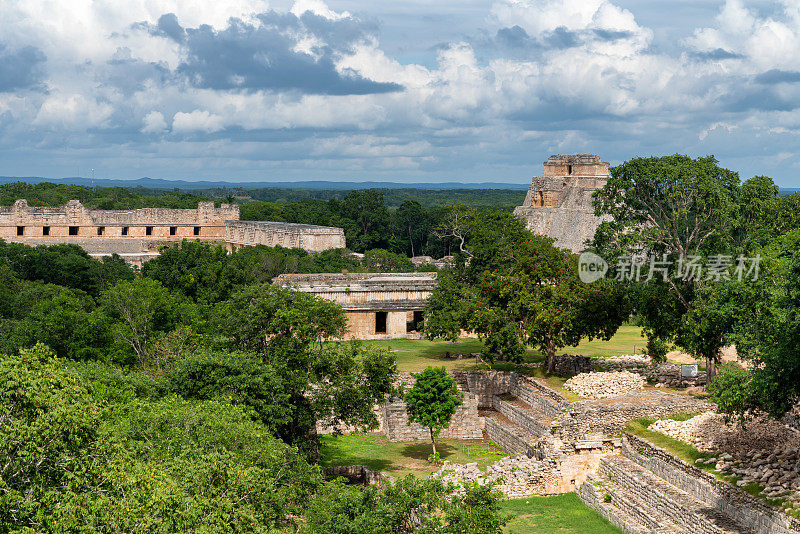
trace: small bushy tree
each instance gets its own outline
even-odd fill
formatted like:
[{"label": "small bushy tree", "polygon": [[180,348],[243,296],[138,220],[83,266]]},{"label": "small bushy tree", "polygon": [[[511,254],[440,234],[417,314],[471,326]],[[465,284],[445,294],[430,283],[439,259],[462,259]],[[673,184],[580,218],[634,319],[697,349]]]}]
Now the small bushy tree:
[{"label": "small bushy tree", "polygon": [[456,410],[463,403],[462,394],[458,391],[454,380],[446,371],[444,367],[428,367],[423,371],[415,376],[415,383],[412,389],[405,394],[409,424],[416,422],[429,430],[432,443],[433,459],[437,460],[436,437],[442,429],[448,426]]},{"label": "small bushy tree", "polygon": [[338,482],[326,485],[316,495],[307,509],[299,532],[335,534],[366,533],[375,534],[434,532],[444,534],[499,534],[506,521],[501,516],[499,506],[499,493],[486,486],[472,485],[463,496],[452,495],[439,479],[419,480],[411,474],[400,480],[363,488]]}]

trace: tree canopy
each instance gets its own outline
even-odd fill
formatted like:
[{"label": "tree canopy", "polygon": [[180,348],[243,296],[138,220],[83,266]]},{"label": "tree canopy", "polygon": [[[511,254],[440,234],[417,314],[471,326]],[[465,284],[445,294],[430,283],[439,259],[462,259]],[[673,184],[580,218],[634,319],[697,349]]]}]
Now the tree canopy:
[{"label": "tree canopy", "polygon": [[518,361],[523,358],[527,346],[540,347],[548,356],[551,363],[557,348],[576,344],[583,338],[610,338],[628,315],[624,292],[609,279],[588,284],[579,279],[577,256],[568,251],[554,247],[552,239],[532,234],[517,217],[501,212],[485,213],[467,212],[454,219],[448,231],[463,238],[464,244],[454,266],[440,273],[438,286],[427,304],[425,330],[427,337],[454,339],[464,330],[478,333],[485,341],[486,357]]}]

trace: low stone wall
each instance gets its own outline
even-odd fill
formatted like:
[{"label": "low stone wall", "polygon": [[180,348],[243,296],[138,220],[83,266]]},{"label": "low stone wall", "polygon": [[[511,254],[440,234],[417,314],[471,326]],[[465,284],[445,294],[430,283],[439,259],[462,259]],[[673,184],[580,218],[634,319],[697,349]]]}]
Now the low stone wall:
[{"label": "low stone wall", "polygon": [[681,377],[681,365],[668,362],[656,365],[652,363],[648,357],[637,355],[631,355],[607,358],[578,355],[561,354],[554,357],[555,373],[560,376],[568,377],[587,372],[598,371],[627,371],[641,375],[650,381],[662,384],[664,387],[681,388],[701,386],[707,383],[706,372],[700,371],[697,377],[691,378]]},{"label": "low stone wall", "polygon": [[569,411],[563,414],[554,432],[566,443],[573,443],[584,438],[588,433],[601,432],[608,436],[621,435],[628,421],[644,417],[655,419],[678,413],[701,413],[714,407],[704,400],[688,396],[683,396],[657,391],[640,391],[617,397],[571,403]]},{"label": "low stone wall", "polygon": [[[440,431],[439,437],[468,440],[473,439],[481,439],[483,435],[483,419],[478,416],[478,397],[474,394],[466,392],[463,399],[463,404],[457,408],[449,426]],[[396,400],[383,406],[383,429],[389,441],[410,441],[430,438],[429,430],[416,423],[408,424],[408,418],[405,401]]]},{"label": "low stone wall", "polygon": [[594,369],[593,362],[593,358],[581,355],[575,355],[563,354],[561,355],[555,355],[553,365],[555,375],[563,377],[570,377],[582,373],[590,372]]},{"label": "low stone wall", "polygon": [[650,381],[667,387],[676,388],[682,388],[704,386],[707,382],[707,375],[705,371],[699,371],[697,377],[681,377],[681,365],[667,362],[648,369],[644,376]]},{"label": "low stone wall", "polygon": [[718,479],[711,474],[699,469],[641,438],[628,433],[623,448],[623,454],[673,485],[682,489],[699,500],[712,504],[715,508],[745,526],[759,533],[780,534],[790,534],[800,532],[800,522],[769,506],[764,502],[725,482]]},{"label": "low stone wall", "polygon": [[548,416],[552,418],[558,417],[570,404],[568,400],[560,394],[543,384],[533,379],[514,373],[515,380],[511,383],[510,393],[524,402]]},{"label": "low stone wall", "polygon": [[368,468],[362,465],[355,465],[353,466],[343,466],[321,467],[322,474],[327,477],[340,477],[344,478],[351,484],[371,485],[380,483],[386,480],[386,476],[382,473]]},{"label": "low stone wall", "polygon": [[485,420],[485,426],[487,437],[504,451],[510,454],[530,456],[534,456],[535,453],[528,444],[525,436],[514,432],[508,429],[492,418],[487,417]]}]

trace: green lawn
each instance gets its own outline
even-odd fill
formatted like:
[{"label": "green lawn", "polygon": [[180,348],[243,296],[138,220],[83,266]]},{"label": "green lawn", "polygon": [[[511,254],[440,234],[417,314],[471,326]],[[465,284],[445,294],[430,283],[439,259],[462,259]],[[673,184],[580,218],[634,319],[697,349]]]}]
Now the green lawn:
[{"label": "green lawn", "polygon": [[[477,364],[476,359],[468,355],[482,351],[483,345],[479,340],[463,338],[457,342],[401,339],[393,340],[376,340],[364,341],[364,345],[384,348],[392,352],[396,357],[399,370],[403,372],[417,372],[429,366],[444,366],[448,369],[463,369],[486,368]],[[561,352],[594,356],[612,356],[626,354],[631,354],[645,346],[646,340],[641,334],[641,328],[627,325],[621,327],[613,338],[607,341],[598,340],[581,342],[577,347],[565,347]],[[544,358],[539,351],[529,350],[525,362],[542,362]],[[460,359],[453,357],[460,354],[467,356]],[[451,357],[447,358],[447,352]]]},{"label": "green lawn", "polygon": [[501,501],[501,511],[511,514],[512,518],[505,528],[505,532],[516,534],[618,534],[622,532],[611,524],[597,512],[588,507],[574,493],[542,497],[533,497]]},{"label": "green lawn", "polygon": [[[430,441],[423,440],[412,442],[390,442],[383,436],[372,434],[324,435],[320,437],[320,461],[323,466],[352,465],[364,465],[375,470],[379,470],[396,478],[400,478],[410,473],[424,477],[438,470],[438,467],[427,462],[427,458],[432,453]],[[492,442],[476,441],[462,441],[450,439],[437,440],[437,449],[442,459],[457,463],[477,462],[481,469],[507,455]]]}]

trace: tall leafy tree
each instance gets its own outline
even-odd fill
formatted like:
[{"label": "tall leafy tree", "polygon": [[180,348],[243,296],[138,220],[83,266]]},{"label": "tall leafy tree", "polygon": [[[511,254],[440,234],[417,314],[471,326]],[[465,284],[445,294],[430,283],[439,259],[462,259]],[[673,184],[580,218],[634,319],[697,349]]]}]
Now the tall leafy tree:
[{"label": "tall leafy tree", "polygon": [[430,337],[457,338],[463,330],[475,332],[485,340],[487,357],[520,361],[529,345],[541,348],[548,357],[548,365],[552,367],[556,350],[560,347],[577,344],[583,337],[609,339],[628,315],[624,291],[609,279],[587,284],[579,279],[577,257],[565,250],[555,247],[551,239],[530,233],[519,219],[510,214],[501,212],[473,213],[462,216],[456,233],[464,240],[463,251],[455,265],[439,274],[440,283],[427,304],[425,332]]},{"label": "tall leafy tree", "polygon": [[308,445],[313,442],[312,432],[317,420],[324,420],[333,424],[343,423],[365,428],[373,428],[378,424],[371,407],[392,391],[392,378],[396,370],[394,358],[383,351],[367,350],[358,344],[323,342],[344,335],[346,321],[343,310],[336,304],[307,294],[272,285],[256,285],[243,288],[216,309],[218,330],[229,339],[230,348],[257,353],[280,381],[291,408],[291,420],[279,426],[277,434],[288,442]]},{"label": "tall leafy tree", "polygon": [[422,253],[428,237],[433,229],[431,223],[431,219],[429,215],[418,201],[407,200],[402,202],[395,212],[393,217],[397,240],[404,244],[399,248],[401,252],[413,257]]},{"label": "tall leafy tree", "polygon": [[388,248],[390,216],[383,199],[383,193],[378,190],[351,191],[338,206],[345,225],[346,237],[348,246],[358,253],[375,248]]},{"label": "tall leafy tree", "polygon": [[416,422],[428,430],[430,435],[434,461],[438,458],[436,448],[436,438],[442,429],[448,426],[456,410],[463,402],[462,395],[456,387],[455,380],[446,371],[445,367],[429,367],[415,375],[414,385],[404,396],[409,424]]},{"label": "tall leafy tree", "polygon": [[110,316],[115,320],[114,331],[116,338],[132,349],[141,367],[148,368],[153,364],[154,345],[161,337],[181,324],[197,323],[196,309],[189,302],[166,289],[160,282],[146,278],[139,278],[135,280],[119,282],[102,293],[101,299]]},{"label": "tall leafy tree", "polygon": [[18,278],[30,281],[41,281],[80,290],[96,297],[104,289],[120,280],[132,280],[136,275],[118,255],[100,260],[90,257],[85,250],[75,244],[64,244],[34,247],[19,243],[6,243],[0,239],[0,259],[9,266]]},{"label": "tall leafy tree", "polygon": [[[677,154],[663,157],[635,158],[611,169],[611,175],[606,185],[594,195],[596,215],[612,217],[600,225],[595,235],[594,245],[603,256],[612,262],[642,254],[654,258],[667,258],[677,264],[680,258],[697,261],[703,265],[711,255],[734,255],[736,251],[736,229],[740,227],[740,198],[750,199],[751,212],[759,212],[754,200],[765,196],[759,191],[768,185],[763,180],[754,182],[746,195],[740,195],[738,174],[720,167],[713,156],[694,158]],[[652,278],[646,282],[659,287],[642,290],[637,293],[649,299],[638,303],[638,310],[647,334],[672,340],[698,357],[706,359],[709,376],[713,378],[715,365],[719,360],[720,343],[700,343],[700,332],[709,333],[720,325],[714,318],[700,316],[708,307],[694,307],[698,289],[704,282],[688,277],[677,277],[671,272],[668,277]],[[684,318],[691,310],[694,334],[685,335]],[[664,329],[664,324],[675,325],[669,330]],[[661,298],[652,298],[657,293]]]},{"label": "tall leafy tree", "polygon": [[761,274],[756,282],[743,283],[733,280],[723,285],[710,302],[713,310],[718,316],[725,317],[731,324],[726,333],[726,341],[736,344],[739,355],[750,362],[747,370],[728,366],[720,376],[720,384],[712,383],[711,392],[722,412],[741,415],[748,411],[759,409],[779,417],[800,401],[800,278],[800,230],[793,230],[776,238],[760,252],[764,254]]}]

